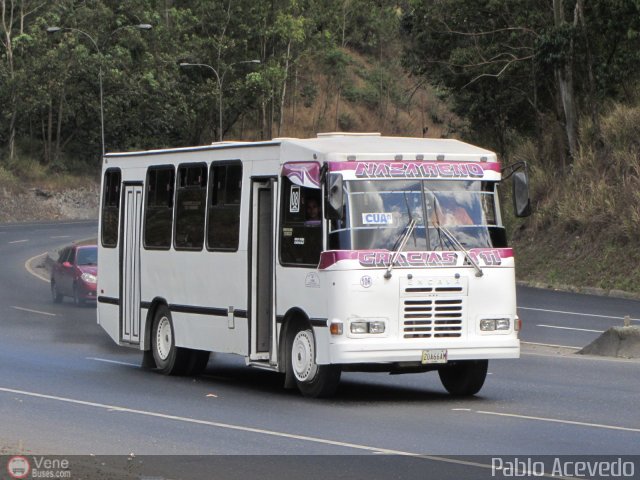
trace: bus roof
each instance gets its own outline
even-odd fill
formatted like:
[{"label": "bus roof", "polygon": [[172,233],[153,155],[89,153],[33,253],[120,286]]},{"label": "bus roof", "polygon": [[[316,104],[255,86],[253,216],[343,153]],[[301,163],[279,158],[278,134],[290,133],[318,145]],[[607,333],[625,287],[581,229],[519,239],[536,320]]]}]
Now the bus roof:
[{"label": "bus roof", "polygon": [[244,142],[228,141],[214,143],[210,145],[132,152],[108,153],[106,157],[120,157],[226,149],[251,148],[266,146],[279,146],[282,150],[281,160],[287,161],[297,158],[307,158],[311,155],[319,160],[331,161],[388,160],[423,160],[476,161],[496,162],[497,158],[494,152],[458,140],[450,139],[381,136],[377,133],[336,133],[321,133],[315,138],[300,139],[296,138],[276,138],[270,141]]}]

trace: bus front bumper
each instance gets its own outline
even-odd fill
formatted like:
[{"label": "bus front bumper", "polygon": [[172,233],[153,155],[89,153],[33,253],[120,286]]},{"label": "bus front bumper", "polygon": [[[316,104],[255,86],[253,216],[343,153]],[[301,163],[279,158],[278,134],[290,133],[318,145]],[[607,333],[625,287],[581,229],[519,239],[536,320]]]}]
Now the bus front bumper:
[{"label": "bus front bumper", "polygon": [[408,363],[421,362],[425,352],[441,351],[445,349],[447,361],[462,360],[509,359],[520,357],[520,347],[519,340],[515,339],[508,342],[502,342],[498,345],[475,345],[455,346],[438,344],[430,345],[426,344],[418,345],[371,344],[355,342],[348,342],[330,345],[330,364],[377,364],[406,362]]}]

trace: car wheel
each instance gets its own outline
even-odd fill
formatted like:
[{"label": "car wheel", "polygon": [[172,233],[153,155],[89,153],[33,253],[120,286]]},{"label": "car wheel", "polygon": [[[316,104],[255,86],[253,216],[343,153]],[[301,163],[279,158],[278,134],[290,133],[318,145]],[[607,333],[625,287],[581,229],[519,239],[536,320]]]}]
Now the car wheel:
[{"label": "car wheel", "polygon": [[341,370],[339,366],[335,365],[318,365],[315,360],[315,341],[313,330],[309,327],[305,326],[301,326],[291,335],[289,344],[290,360],[288,367],[290,369],[298,388],[303,395],[309,397],[327,397],[334,394],[338,386],[341,374]]},{"label": "car wheel", "polygon": [[56,282],[52,278],[51,283],[51,291],[52,299],[54,303],[61,303],[63,299],[63,295],[59,293]]},{"label": "car wheel", "polygon": [[154,319],[151,335],[152,350],[155,362],[158,369],[161,373],[168,375],[184,375],[189,367],[189,350],[187,349],[176,347],[174,331],[172,320],[170,312],[166,306],[162,305],[157,310]]},{"label": "car wheel", "polygon": [[441,382],[445,388],[451,395],[460,396],[472,396],[479,392],[483,385],[486,378],[488,366],[488,360],[477,360],[475,361],[460,361],[452,365],[444,367],[438,370]]},{"label": "car wheel", "polygon": [[77,285],[74,284],[73,291],[73,298],[75,305],[80,306],[84,305],[85,301],[80,297]]}]

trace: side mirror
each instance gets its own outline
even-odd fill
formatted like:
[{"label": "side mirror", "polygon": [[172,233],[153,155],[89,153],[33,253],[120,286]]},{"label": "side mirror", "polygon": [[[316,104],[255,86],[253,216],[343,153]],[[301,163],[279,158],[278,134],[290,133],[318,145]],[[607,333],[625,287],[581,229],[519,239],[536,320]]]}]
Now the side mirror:
[{"label": "side mirror", "polygon": [[64,261],[66,262],[63,262],[62,266],[65,268],[71,268],[72,266],[72,264],[68,261]]},{"label": "side mirror", "polygon": [[327,197],[326,208],[328,218],[333,219],[341,219],[343,216],[344,196],[343,189],[343,179],[341,174],[337,173],[330,173],[327,177],[326,193]]},{"label": "side mirror", "polygon": [[529,194],[529,179],[526,170],[521,170],[513,173],[513,200],[515,213],[516,217],[528,217],[531,213],[531,208]]}]

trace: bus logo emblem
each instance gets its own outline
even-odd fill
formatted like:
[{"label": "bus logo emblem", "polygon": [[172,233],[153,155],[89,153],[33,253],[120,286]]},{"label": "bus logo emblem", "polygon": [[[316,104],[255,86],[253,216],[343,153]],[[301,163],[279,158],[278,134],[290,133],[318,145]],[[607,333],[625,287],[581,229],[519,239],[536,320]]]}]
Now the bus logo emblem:
[{"label": "bus logo emblem", "polygon": [[309,288],[320,288],[320,279],[317,273],[313,272],[308,274],[307,275],[305,281],[305,286]]},{"label": "bus logo emblem", "polygon": [[360,284],[363,288],[367,288],[371,287],[372,283],[373,283],[372,278],[368,275],[363,275],[360,280]]},{"label": "bus logo emblem", "polygon": [[7,470],[9,474],[12,478],[19,479],[23,479],[27,477],[30,472],[31,468],[29,462],[26,457],[22,456],[14,456],[9,459],[7,466]]}]

